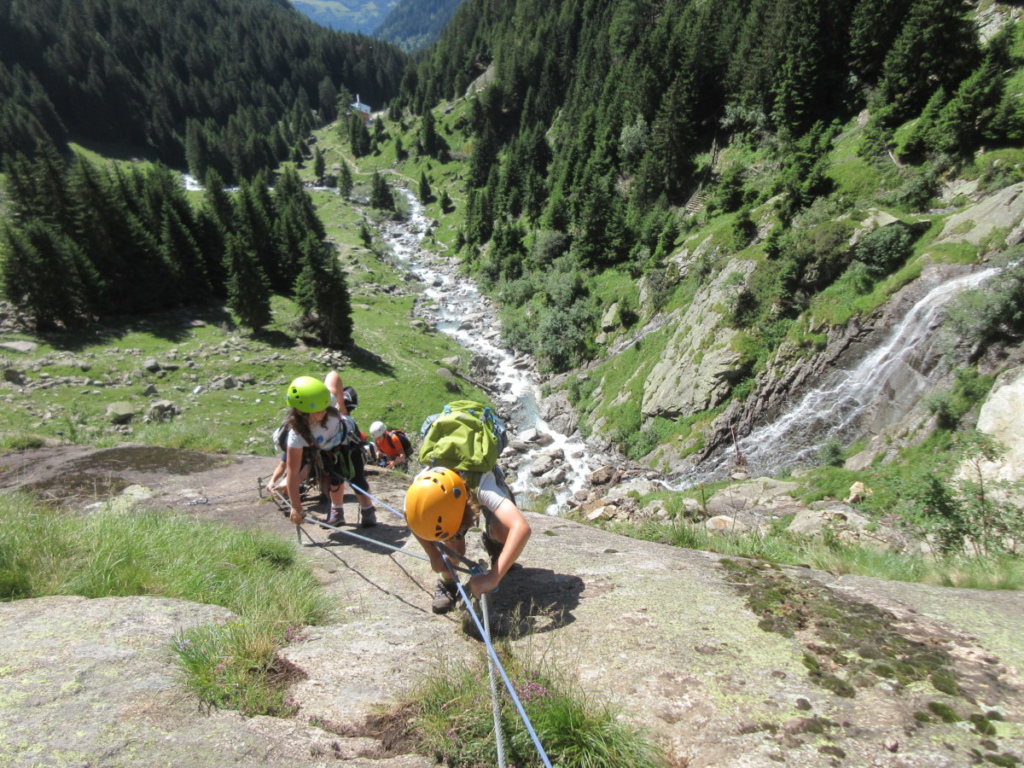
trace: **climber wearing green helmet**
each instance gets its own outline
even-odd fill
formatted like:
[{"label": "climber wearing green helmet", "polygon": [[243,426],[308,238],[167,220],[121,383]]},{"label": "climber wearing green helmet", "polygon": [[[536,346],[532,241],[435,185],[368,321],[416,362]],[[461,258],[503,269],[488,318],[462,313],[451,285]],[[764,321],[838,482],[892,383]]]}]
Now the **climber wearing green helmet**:
[{"label": "climber wearing green helmet", "polygon": [[285,460],[285,471],[287,495],[291,506],[291,522],[301,525],[305,520],[299,488],[303,462],[303,449],[316,448],[322,452],[324,469],[330,480],[329,493],[331,504],[328,523],[335,525],[345,521],[342,509],[345,481],[355,484],[361,508],[360,512],[361,526],[366,527],[376,525],[375,510],[370,499],[364,492],[369,490],[362,461],[341,461],[361,454],[358,450],[352,451],[351,446],[358,446],[361,440],[358,428],[348,412],[341,379],[337,372],[331,370],[323,381],[309,376],[299,376],[286,389],[286,401],[289,407],[285,423],[287,428]]}]

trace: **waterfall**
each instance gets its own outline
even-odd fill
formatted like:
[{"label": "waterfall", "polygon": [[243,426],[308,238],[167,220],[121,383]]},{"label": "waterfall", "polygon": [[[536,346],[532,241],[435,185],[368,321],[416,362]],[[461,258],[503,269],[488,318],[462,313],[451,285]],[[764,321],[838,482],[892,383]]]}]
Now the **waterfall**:
[{"label": "waterfall", "polygon": [[522,468],[511,488],[518,494],[537,495],[543,490],[529,472],[530,462],[537,453],[561,450],[566,458],[559,471],[564,472],[564,478],[548,488],[554,492],[556,501],[547,510],[552,514],[573,493],[583,487],[586,477],[592,470],[586,447],[578,437],[572,439],[555,431],[540,416],[540,390],[534,378],[532,361],[522,357],[515,357],[500,343],[500,327],[495,306],[477,287],[472,280],[458,273],[458,264],[454,259],[438,257],[420,246],[429,226],[422,205],[410,190],[395,188],[407,201],[410,213],[408,221],[388,223],[381,234],[402,266],[422,282],[427,302],[418,302],[418,306],[437,329],[452,336],[460,346],[487,359],[490,368],[496,371],[496,379],[490,383],[499,393],[496,399],[511,417],[513,432],[534,429],[551,441],[542,448],[531,449],[523,458]]},{"label": "waterfall", "polygon": [[771,423],[756,429],[707,463],[709,470],[697,468],[701,481],[720,478],[728,473],[737,449],[746,461],[749,471],[755,474],[771,473],[781,467],[813,463],[821,446],[834,439],[845,445],[867,434],[878,433],[896,415],[907,413],[928,390],[929,376],[939,359],[937,329],[941,323],[946,305],[963,290],[977,287],[1000,270],[989,268],[947,281],[934,288],[911,308],[890,334],[853,369],[834,372],[816,389],[806,394],[795,406]]}]

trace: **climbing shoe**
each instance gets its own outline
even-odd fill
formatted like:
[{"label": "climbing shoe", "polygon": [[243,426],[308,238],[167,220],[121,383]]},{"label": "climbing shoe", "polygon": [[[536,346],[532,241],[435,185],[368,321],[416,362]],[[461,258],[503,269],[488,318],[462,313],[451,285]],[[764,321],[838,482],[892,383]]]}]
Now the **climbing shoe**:
[{"label": "climbing shoe", "polygon": [[367,508],[360,509],[361,521],[361,527],[367,528],[368,527],[372,527],[377,525],[377,520],[374,506]]},{"label": "climbing shoe", "polygon": [[455,606],[459,597],[457,584],[454,580],[447,582],[439,579],[434,595],[432,606],[433,613],[438,614],[443,614],[452,610]]},{"label": "climbing shoe", "polygon": [[340,506],[336,507],[332,505],[328,514],[327,523],[330,525],[336,526],[344,524],[344,512],[343,507]]}]

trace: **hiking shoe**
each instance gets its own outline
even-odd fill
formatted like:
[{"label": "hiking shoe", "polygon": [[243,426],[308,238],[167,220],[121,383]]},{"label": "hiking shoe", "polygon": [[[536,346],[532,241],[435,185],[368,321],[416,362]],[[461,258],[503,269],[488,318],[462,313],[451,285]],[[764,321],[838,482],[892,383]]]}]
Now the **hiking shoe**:
[{"label": "hiking shoe", "polygon": [[491,538],[485,530],[481,535],[481,542],[487,554],[491,561],[492,567],[496,564],[499,557],[504,547],[504,543]]},{"label": "hiking shoe", "polygon": [[361,521],[361,527],[367,528],[368,527],[372,527],[377,525],[377,520],[375,510],[376,509],[372,507],[368,509],[360,509]]},{"label": "hiking shoe", "polygon": [[443,614],[452,610],[455,606],[459,597],[457,585],[456,581],[446,582],[439,579],[434,595],[432,606],[433,613],[438,614]]},{"label": "hiking shoe", "polygon": [[332,506],[328,514],[327,523],[330,525],[337,526],[345,523],[343,507],[334,507]]}]

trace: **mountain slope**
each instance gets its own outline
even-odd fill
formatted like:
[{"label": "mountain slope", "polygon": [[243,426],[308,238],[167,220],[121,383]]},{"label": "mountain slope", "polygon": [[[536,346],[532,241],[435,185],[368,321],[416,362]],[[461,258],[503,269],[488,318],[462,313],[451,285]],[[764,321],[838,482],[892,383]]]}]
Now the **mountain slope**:
[{"label": "mountain slope", "polygon": [[315,122],[334,119],[339,89],[361,94],[371,103],[383,103],[397,91],[405,56],[393,46],[323,29],[277,0],[197,0],[142,2],[135,0],[47,0],[26,4],[0,0],[0,154],[30,150],[43,135],[60,144],[66,131],[87,140],[154,149],[161,161],[183,168],[190,121],[226,154],[234,155],[235,174],[250,176],[252,171],[284,159]]},{"label": "mountain slope", "polygon": [[[462,258],[504,304],[504,339],[515,349],[534,353],[548,372],[569,371],[614,355],[612,348],[656,319],[678,322],[699,294],[716,310],[717,322],[702,325],[703,337],[686,339],[691,358],[665,361],[701,375],[714,397],[696,397],[682,408],[655,408],[634,365],[608,362],[608,379],[567,383],[569,397],[589,413],[598,430],[634,458],[646,457],[657,445],[699,444],[699,432],[730,400],[750,396],[757,376],[785,349],[808,355],[822,342],[825,326],[862,320],[922,266],[916,259],[934,235],[921,234],[955,196],[943,196],[942,180],[975,180],[980,195],[1022,179],[1024,36],[1020,10],[1010,5],[987,6],[983,22],[965,6],[932,0],[816,2],[812,0],[707,3],[690,0],[572,0],[555,5],[529,0],[500,4],[468,0],[404,83],[401,100],[415,113],[448,113],[474,83],[468,106],[445,127],[465,131],[449,148],[467,159]],[[855,247],[854,231],[872,207],[906,223],[903,233],[881,232]],[[957,256],[973,263],[990,257],[982,248]],[[1004,340],[1016,346],[1024,329],[1018,322]],[[651,363],[657,353],[626,351]],[[644,349],[666,341],[654,335]]]},{"label": "mountain slope", "polygon": [[[989,757],[994,765],[1014,765],[1024,753],[1020,670],[1024,665],[1024,594],[960,590],[828,574],[804,568],[753,568],[709,554],[631,539],[547,515],[529,514],[534,533],[516,567],[489,600],[492,611],[520,632],[501,659],[530,659],[558,671],[557,680],[573,680],[596,702],[611,702],[627,725],[643,730],[665,750],[670,765],[830,768],[841,761],[885,768],[958,768]],[[195,698],[175,681],[165,646],[179,626],[225,618],[226,610],[162,598],[48,598],[0,603],[0,656],[25,672],[0,678],[0,719],[9,738],[0,743],[0,756],[24,767],[72,748],[80,755],[113,754],[126,767],[181,763],[187,743],[190,766],[249,766],[257,749],[261,764],[305,766],[323,752],[352,765],[425,768],[434,760],[384,754],[373,726],[382,706],[393,711],[422,679],[449,664],[480,664],[481,645],[461,631],[457,618],[432,615],[427,607],[435,577],[426,564],[399,552],[390,555],[351,537],[306,525],[302,551],[345,616],[340,623],[307,628],[279,654],[293,673],[292,701],[300,708],[296,718],[248,718],[216,709],[197,719]],[[200,489],[215,502],[189,506],[189,516],[292,537],[295,530],[270,503],[257,504],[252,477],[269,472],[276,458],[238,457],[190,475],[133,470],[122,455],[68,447],[11,457],[0,483],[30,483],[42,468],[60,468],[69,487],[90,490],[95,479],[114,475],[138,497],[153,493],[136,506],[179,515]],[[408,528],[380,506],[381,525],[365,534],[399,548],[410,546]],[[383,472],[371,478],[377,498],[400,508],[406,482]],[[456,730],[474,716],[490,718],[489,700],[476,712],[461,712],[451,720]],[[66,679],[75,679],[75,700],[106,705],[67,707]],[[470,557],[483,556],[477,534],[468,538]],[[549,749],[556,734],[540,732],[541,743]],[[28,756],[16,750],[27,740],[35,746]],[[81,653],[102,641],[102,652]]]}]

